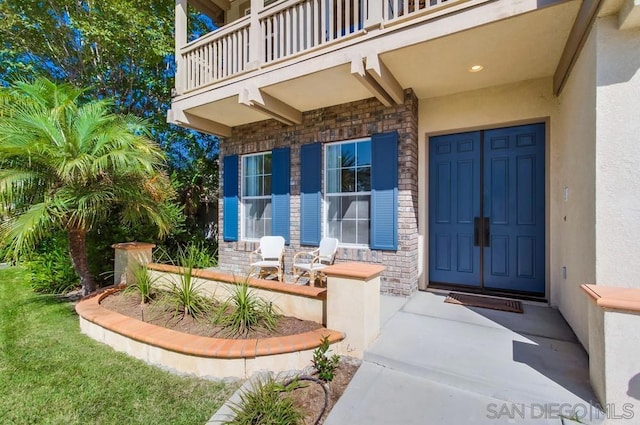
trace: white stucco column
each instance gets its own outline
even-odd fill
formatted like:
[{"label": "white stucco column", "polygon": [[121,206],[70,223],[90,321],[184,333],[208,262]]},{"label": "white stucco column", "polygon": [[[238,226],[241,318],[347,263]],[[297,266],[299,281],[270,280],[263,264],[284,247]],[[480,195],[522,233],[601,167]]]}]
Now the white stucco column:
[{"label": "white stucco column", "polygon": [[131,242],[127,243],[118,243],[111,246],[115,249],[114,282],[115,285],[130,283],[134,280],[133,270],[136,265],[145,265],[152,262],[152,251],[155,246],[154,244],[137,242]]},{"label": "white stucco column", "polygon": [[637,419],[640,414],[640,345],[638,334],[640,327],[640,288],[623,288],[600,285],[583,285],[582,288],[589,298],[588,322],[589,326],[589,361],[590,381],[601,405],[608,409],[610,416],[614,414],[619,419]]},{"label": "white stucco column", "polygon": [[380,330],[380,276],[384,270],[383,266],[360,263],[341,263],[326,268],[324,271],[327,277],[327,310],[326,314],[327,328],[344,332],[346,336],[344,340],[334,346],[335,353],[362,358],[365,349],[378,337]]},{"label": "white stucco column", "polygon": [[640,169],[640,120],[638,114],[640,107],[640,34],[638,30],[618,30],[616,16],[596,20],[597,50],[597,62],[596,183],[595,203],[596,207],[596,283],[626,287],[640,288],[640,263],[637,258],[640,248]]},{"label": "white stucco column", "polygon": [[184,81],[185,75],[184,62],[180,52],[183,46],[187,44],[187,27],[188,23],[187,18],[187,0],[175,0],[175,60],[176,64],[175,83],[175,90],[177,95],[183,94],[185,85]]},{"label": "white stucco column", "polygon": [[365,16],[364,28],[367,29],[379,28],[382,23],[383,19],[383,6],[387,2],[369,1],[367,3],[367,8]]},{"label": "white stucco column", "polygon": [[261,32],[258,14],[263,8],[263,0],[251,0],[251,7],[249,34],[249,61],[247,65],[249,69],[255,69],[259,68],[262,62],[264,41],[261,41]]}]

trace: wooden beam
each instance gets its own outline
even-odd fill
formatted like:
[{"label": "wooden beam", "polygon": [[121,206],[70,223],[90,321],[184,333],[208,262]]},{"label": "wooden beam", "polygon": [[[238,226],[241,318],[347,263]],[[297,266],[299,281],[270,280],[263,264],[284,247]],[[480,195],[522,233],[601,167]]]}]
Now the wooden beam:
[{"label": "wooden beam", "polygon": [[213,3],[217,6],[224,11],[228,11],[231,7],[231,4],[229,0],[212,0]]},{"label": "wooden beam", "polygon": [[181,110],[169,110],[167,117],[167,122],[217,136],[230,137],[232,132],[231,127]]},{"label": "wooden beam", "polygon": [[187,31],[188,26],[187,15],[187,0],[176,0],[174,12],[175,16],[175,32],[174,37],[175,55],[176,69],[174,86],[176,94],[180,95],[184,92],[185,84],[185,66],[181,52],[182,47],[187,44]]},{"label": "wooden beam", "polygon": [[396,103],[375,80],[365,71],[364,62],[362,57],[356,56],[351,60],[351,74],[374,96],[385,106],[390,106]]},{"label": "wooden beam", "polygon": [[289,125],[300,124],[302,121],[302,112],[274,97],[264,92],[258,88],[250,85],[243,88],[240,93],[239,98],[239,103],[243,104],[251,108],[259,111],[285,124]]},{"label": "wooden beam", "polygon": [[217,25],[218,23],[222,24],[221,17],[224,22],[224,10],[214,3],[207,0],[188,0],[189,4],[190,4],[200,12],[206,15],[214,21]]},{"label": "wooden beam", "polygon": [[621,30],[626,30],[639,27],[640,25],[640,2],[637,0],[626,0],[624,4],[618,14],[618,28]]},{"label": "wooden beam", "polygon": [[396,104],[404,104],[404,90],[394,76],[380,59],[378,54],[371,54],[366,57],[366,66],[365,71],[373,77],[373,78],[388,95],[393,99]]},{"label": "wooden beam", "polygon": [[585,43],[589,35],[592,26],[597,16],[599,9],[605,0],[583,0],[565,46],[554,75],[553,84],[553,89],[556,96],[561,93]]}]

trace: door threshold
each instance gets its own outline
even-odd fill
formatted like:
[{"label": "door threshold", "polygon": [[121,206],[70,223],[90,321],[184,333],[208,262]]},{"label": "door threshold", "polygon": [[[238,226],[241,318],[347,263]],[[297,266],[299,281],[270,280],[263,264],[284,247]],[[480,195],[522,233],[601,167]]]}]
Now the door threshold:
[{"label": "door threshold", "polygon": [[480,288],[468,287],[462,287],[455,285],[449,285],[438,283],[430,283],[423,291],[441,294],[447,294],[451,292],[467,293],[492,298],[503,298],[524,301],[531,305],[541,304],[549,306],[548,300],[543,296],[538,296],[530,294],[506,291],[491,291]]}]

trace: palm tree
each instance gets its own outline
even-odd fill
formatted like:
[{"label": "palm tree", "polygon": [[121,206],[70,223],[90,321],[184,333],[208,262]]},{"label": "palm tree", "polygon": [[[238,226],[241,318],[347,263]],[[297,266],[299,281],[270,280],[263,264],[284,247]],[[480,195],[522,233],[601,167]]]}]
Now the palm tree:
[{"label": "palm tree", "polygon": [[[70,256],[85,294],[92,292],[97,288],[90,272],[86,247],[86,235],[96,224],[116,218],[124,223],[132,223],[147,219],[156,225],[160,236],[166,235],[171,226],[173,189],[163,171],[164,155],[160,148],[150,140],[144,121],[132,116],[120,116],[109,112],[112,104],[109,100],[82,100],[83,91],[67,84],[56,84],[47,79],[39,78],[32,82],[21,81],[8,88],[0,88],[0,220],[0,242],[15,259],[29,249],[51,230],[62,229],[68,234]],[[113,211],[119,211],[118,217],[112,217]]]}]

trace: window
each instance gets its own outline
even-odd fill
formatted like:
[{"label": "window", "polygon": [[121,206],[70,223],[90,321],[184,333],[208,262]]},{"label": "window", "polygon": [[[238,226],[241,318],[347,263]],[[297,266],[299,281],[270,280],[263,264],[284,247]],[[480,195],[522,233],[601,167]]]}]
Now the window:
[{"label": "window", "polygon": [[371,177],[371,139],[360,140],[330,144],[326,146],[325,157],[325,196],[326,216],[325,235],[337,238],[341,244],[350,245],[366,246],[370,244]]},{"label": "window", "polygon": [[258,239],[272,234],[272,191],[271,187],[272,177],[272,153],[267,153],[253,154],[242,157],[242,235],[243,239]]}]

